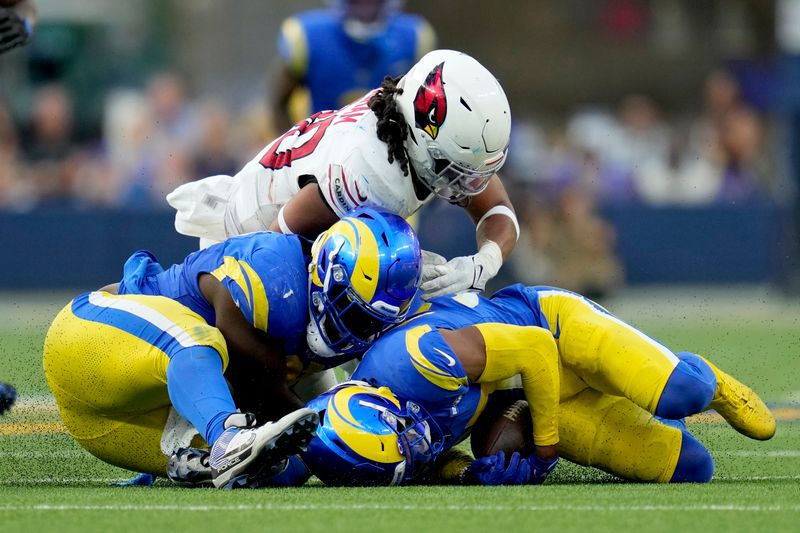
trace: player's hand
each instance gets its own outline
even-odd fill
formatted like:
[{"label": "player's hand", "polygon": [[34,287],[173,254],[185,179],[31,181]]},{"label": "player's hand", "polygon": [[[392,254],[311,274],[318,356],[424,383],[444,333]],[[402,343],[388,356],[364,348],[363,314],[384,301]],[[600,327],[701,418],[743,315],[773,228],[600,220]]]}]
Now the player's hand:
[{"label": "player's hand", "polygon": [[559,460],[559,456],[555,456],[549,459],[543,459],[536,454],[532,454],[524,461],[528,463],[530,468],[528,484],[542,484],[556,466]]},{"label": "player's hand", "polygon": [[422,262],[422,276],[421,281],[424,283],[433,279],[439,276],[438,272],[436,270],[436,266],[444,265],[447,263],[447,259],[436,253],[425,250],[421,250]]},{"label": "player's hand", "polygon": [[28,41],[31,33],[30,25],[12,9],[0,7],[0,53],[2,53],[24,44]]},{"label": "player's hand", "polygon": [[503,451],[499,451],[497,454],[475,460],[471,466],[471,473],[480,485],[515,485],[526,484],[531,477],[530,464],[528,460],[522,458],[518,452],[513,453],[507,466],[505,462],[505,455]]},{"label": "player's hand", "polygon": [[487,281],[494,277],[502,265],[502,254],[498,245],[491,241],[487,241],[475,255],[456,257],[443,264],[433,264],[428,270],[426,279],[425,259],[423,259],[423,282],[420,287],[423,292],[423,299],[428,300],[440,296],[467,290],[474,290],[481,291],[485,288]]}]

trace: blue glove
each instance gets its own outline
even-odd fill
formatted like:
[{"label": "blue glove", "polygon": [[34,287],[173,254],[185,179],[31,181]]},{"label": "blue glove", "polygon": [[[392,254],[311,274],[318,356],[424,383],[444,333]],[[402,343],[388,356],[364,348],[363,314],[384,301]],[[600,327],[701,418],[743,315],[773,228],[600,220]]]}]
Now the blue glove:
[{"label": "blue glove", "polygon": [[542,484],[550,473],[556,466],[560,458],[557,456],[550,460],[541,459],[537,454],[533,454],[525,460],[529,465],[530,469],[530,476],[527,483],[537,485]]},{"label": "blue glove", "polygon": [[5,383],[0,383],[0,415],[12,407],[15,402],[17,398],[17,394],[16,389],[12,385]]},{"label": "blue glove", "polygon": [[531,465],[527,459],[522,459],[518,452],[513,453],[507,466],[505,462],[505,455],[503,451],[499,451],[497,454],[481,458],[474,461],[470,466],[471,472],[480,485],[515,485],[526,484],[531,476]]},{"label": "blue glove", "polygon": [[150,487],[154,484],[155,480],[155,476],[151,474],[147,473],[139,473],[134,477],[128,480],[116,482],[111,483],[112,486],[123,487],[134,487],[138,486],[145,487]]}]

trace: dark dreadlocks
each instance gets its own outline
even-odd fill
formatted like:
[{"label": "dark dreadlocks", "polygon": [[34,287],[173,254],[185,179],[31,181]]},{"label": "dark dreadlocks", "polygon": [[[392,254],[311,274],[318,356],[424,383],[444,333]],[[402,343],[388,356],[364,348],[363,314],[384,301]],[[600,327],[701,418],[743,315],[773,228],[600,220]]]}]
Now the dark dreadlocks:
[{"label": "dark dreadlocks", "polygon": [[392,164],[395,160],[399,163],[405,177],[409,172],[408,159],[404,145],[408,126],[396,103],[395,96],[402,94],[403,89],[396,87],[400,78],[394,78],[386,76],[377,92],[369,99],[368,104],[377,117],[377,138],[388,145],[388,161]]}]

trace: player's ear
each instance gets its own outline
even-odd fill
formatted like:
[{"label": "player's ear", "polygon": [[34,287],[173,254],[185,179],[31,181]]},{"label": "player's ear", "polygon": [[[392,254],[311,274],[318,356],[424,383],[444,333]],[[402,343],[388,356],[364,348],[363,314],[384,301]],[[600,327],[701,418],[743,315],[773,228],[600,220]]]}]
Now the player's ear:
[{"label": "player's ear", "polygon": [[477,328],[471,326],[454,330],[439,329],[440,333],[460,362],[470,380],[477,381],[483,372],[486,364],[485,341]]}]

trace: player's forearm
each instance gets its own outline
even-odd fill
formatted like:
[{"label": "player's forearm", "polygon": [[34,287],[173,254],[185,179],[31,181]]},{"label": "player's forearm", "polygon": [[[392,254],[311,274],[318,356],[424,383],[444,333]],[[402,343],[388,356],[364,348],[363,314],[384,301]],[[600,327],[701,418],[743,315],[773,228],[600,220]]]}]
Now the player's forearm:
[{"label": "player's forearm", "polygon": [[506,260],[513,250],[519,236],[518,222],[511,202],[499,177],[495,176],[485,191],[471,200],[467,209],[476,224],[476,242],[479,250],[488,241],[492,241],[498,245],[502,253],[502,261]]},{"label": "player's forearm", "polygon": [[496,323],[489,323],[476,326],[483,338],[485,344],[486,358],[485,368],[478,381],[483,382],[495,382],[521,374],[523,388],[530,407],[533,422],[534,444],[539,447],[550,446],[558,443],[558,415],[560,387],[557,346],[549,330],[533,326],[520,326]]}]

